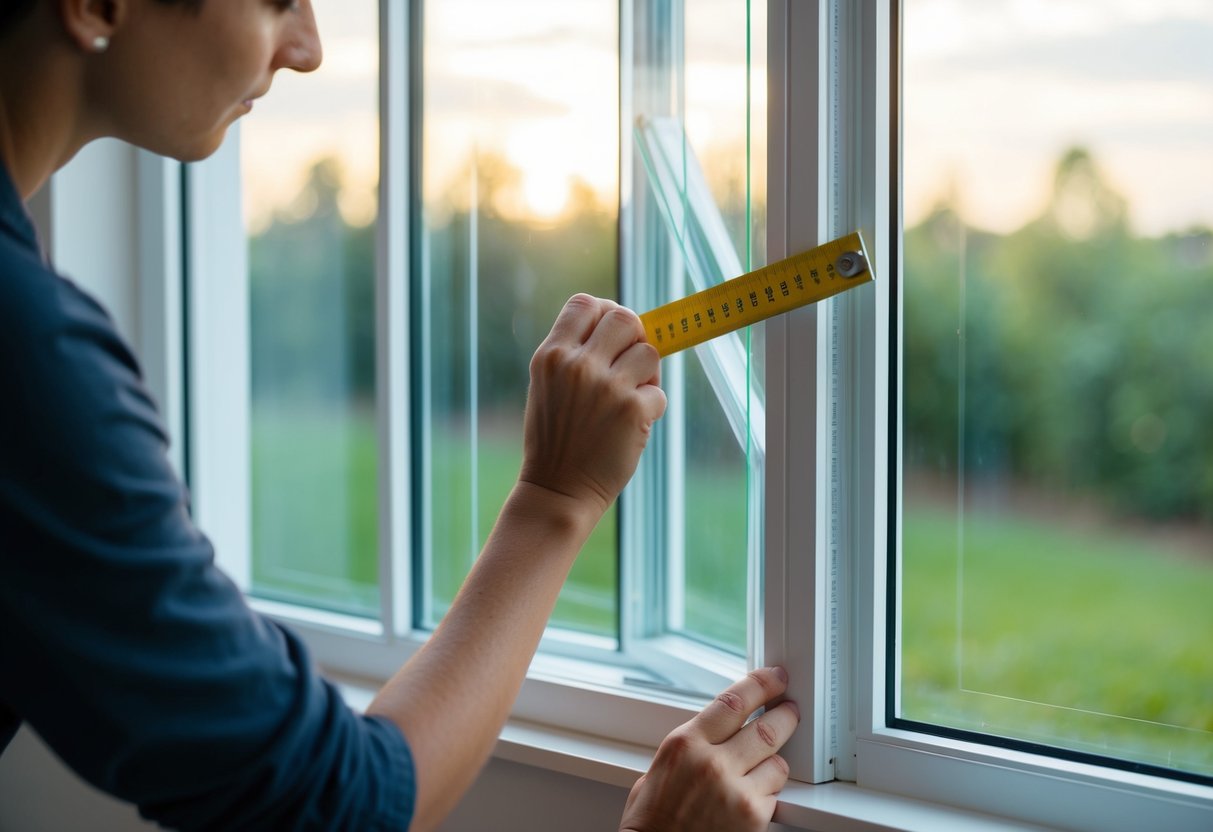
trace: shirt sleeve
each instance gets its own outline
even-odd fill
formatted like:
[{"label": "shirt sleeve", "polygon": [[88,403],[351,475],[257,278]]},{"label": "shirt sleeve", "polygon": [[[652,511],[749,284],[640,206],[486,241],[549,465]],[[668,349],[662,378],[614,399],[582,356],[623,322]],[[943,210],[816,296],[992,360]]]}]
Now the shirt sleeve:
[{"label": "shirt sleeve", "polygon": [[391,722],[352,713],[332,686],[317,676],[299,638],[249,609],[238,589],[215,567],[211,545],[192,525],[184,490],[167,462],[167,437],[132,356],[101,307],[50,271],[14,274],[7,268],[0,297],[0,647],[2,705],[29,723],[70,767],[95,786],[137,805],[144,817],[181,829],[407,829],[413,809],[415,786],[412,756],[400,731]]}]

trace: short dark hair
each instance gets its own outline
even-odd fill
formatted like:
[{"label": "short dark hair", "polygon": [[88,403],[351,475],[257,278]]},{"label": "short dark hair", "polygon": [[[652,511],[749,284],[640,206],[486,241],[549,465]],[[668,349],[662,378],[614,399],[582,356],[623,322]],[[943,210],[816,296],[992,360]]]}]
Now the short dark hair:
[{"label": "short dark hair", "polygon": [[[0,0],[0,35],[4,34],[28,14],[39,0]],[[169,4],[182,4],[193,10],[197,10],[202,4],[204,0],[158,0],[158,2]]]}]

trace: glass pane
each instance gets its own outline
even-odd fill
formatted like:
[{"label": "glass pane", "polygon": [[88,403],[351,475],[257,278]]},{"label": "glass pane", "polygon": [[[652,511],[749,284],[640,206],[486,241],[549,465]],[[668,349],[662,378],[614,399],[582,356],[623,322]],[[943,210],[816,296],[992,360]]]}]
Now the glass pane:
[{"label": "glass pane", "polygon": [[[734,0],[685,0],[685,68],[683,97],[687,152],[699,160],[708,189],[738,260],[735,267],[709,277],[717,283],[764,264],[765,230],[761,209],[766,167],[751,153],[756,146],[765,149],[765,95],[754,95],[752,67],[764,78],[765,56],[751,57],[752,46],[765,47],[765,29],[751,35],[751,3]],[[686,448],[686,544],[682,582],[686,598],[685,619],[671,619],[671,629],[742,654],[746,654],[750,560],[751,522],[761,523],[761,514],[751,515],[748,486],[762,487],[761,455],[752,440],[754,412],[746,411],[746,429],[740,438],[731,433],[702,361],[683,358],[687,366],[684,380]],[[751,331],[739,333],[746,363],[763,350],[752,350]],[[742,377],[749,386],[761,373],[749,372]],[[684,282],[679,293],[688,294],[696,287]],[[751,389],[736,392],[748,403]],[[755,184],[759,191],[759,211],[755,212]],[[766,3],[752,4],[765,13]]]},{"label": "glass pane", "polygon": [[374,235],[378,170],[378,66],[377,3],[372,0],[313,0],[326,48],[323,66],[313,75],[277,74],[272,95],[258,101],[253,114],[241,122],[241,147],[250,271],[252,500],[253,504],[252,578],[255,595],[370,616],[378,615],[377,457],[375,421]]},{"label": "glass pane", "polygon": [[[508,4],[487,0],[449,0],[425,5],[422,46],[420,220],[413,341],[419,387],[417,399],[424,463],[419,474],[423,562],[418,601],[421,626],[432,626],[441,618],[484,542],[519,469],[529,361],[566,299],[578,291],[617,297],[618,81],[617,4],[603,0],[531,0]],[[575,564],[552,618],[554,625],[613,638],[617,635],[617,532],[613,513],[601,522]]]},{"label": "glass pane", "polygon": [[[635,166],[629,210],[633,230],[629,303],[648,309],[763,265],[765,246],[765,3],[752,6],[743,0],[686,0],[636,3],[633,86],[631,96]],[[639,635],[681,634],[740,655],[746,655],[750,604],[761,541],[761,496],[764,417],[760,367],[752,365],[752,357],[761,354],[760,327],[721,338],[663,361],[663,382],[671,405],[655,436],[649,474],[654,498],[630,521],[651,527],[646,551],[665,555],[664,579],[647,588],[649,593],[665,585],[666,597],[652,599],[651,610],[663,610],[638,623]]]},{"label": "glass pane", "polygon": [[1213,12],[1206,4],[1069,2],[1054,6],[909,0],[905,3],[904,508],[900,717],[1162,768],[1189,778],[1213,778],[1213,430],[1213,330],[1206,321],[1213,304],[1213,119]]}]

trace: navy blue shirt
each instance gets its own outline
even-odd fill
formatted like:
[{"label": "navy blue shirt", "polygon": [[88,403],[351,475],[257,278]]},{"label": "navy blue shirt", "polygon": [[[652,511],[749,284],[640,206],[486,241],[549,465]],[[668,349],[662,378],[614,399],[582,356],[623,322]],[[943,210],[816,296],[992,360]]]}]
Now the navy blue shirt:
[{"label": "navy blue shirt", "polygon": [[406,829],[413,811],[415,784],[412,757],[399,728],[384,719],[356,715],[312,668],[303,645],[292,633],[250,610],[238,589],[215,567],[212,547],[190,520],[186,492],[168,464],[166,434],[134,357],[99,304],[42,262],[32,224],[6,171],[0,165],[0,752],[24,720],[68,765],[94,786],[137,805],[144,816],[173,827],[189,829]]}]

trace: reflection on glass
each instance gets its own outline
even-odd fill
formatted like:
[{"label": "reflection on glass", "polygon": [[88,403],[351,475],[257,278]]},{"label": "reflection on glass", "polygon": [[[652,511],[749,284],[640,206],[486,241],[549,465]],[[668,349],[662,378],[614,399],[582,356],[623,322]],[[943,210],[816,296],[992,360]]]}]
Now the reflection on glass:
[{"label": "reflection on glass", "polygon": [[278,73],[273,94],[257,102],[255,111],[240,124],[250,271],[252,514],[252,583],[256,595],[367,616],[378,615],[374,288],[374,234],[377,143],[377,4],[371,0],[315,0],[314,5],[325,43],[325,64],[312,76]]},{"label": "reflection on glass", "polygon": [[[568,297],[580,290],[604,297],[617,297],[618,50],[616,4],[602,0],[529,0],[521,4],[455,0],[424,6],[420,236],[415,272],[414,354],[420,381],[417,402],[424,460],[419,472],[423,561],[419,583],[419,625],[432,626],[442,616],[485,541],[505,497],[516,480],[521,459],[523,416],[530,358]],[[602,521],[575,564],[552,619],[557,626],[615,638],[618,629],[616,527],[613,514]]]},{"label": "reflection on glass", "polygon": [[1213,42],[1213,13],[1201,6],[1068,4],[1064,22],[1008,1],[969,6],[912,0],[905,5],[904,510],[900,718],[1160,767],[1184,778],[1213,778],[1213,602],[1213,332],[1206,320],[1213,305],[1213,220],[1208,43]]}]

